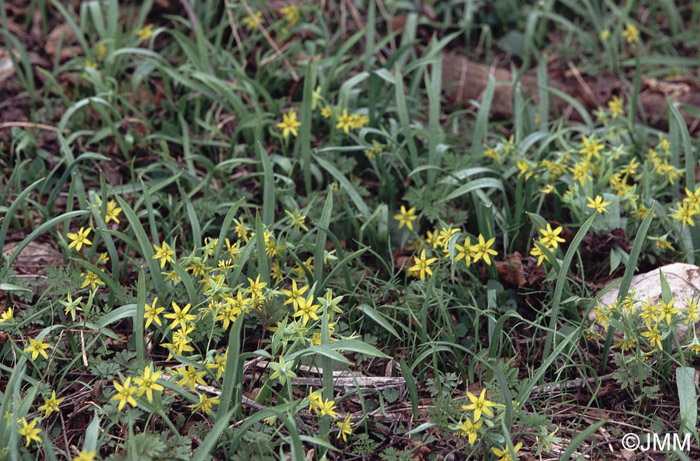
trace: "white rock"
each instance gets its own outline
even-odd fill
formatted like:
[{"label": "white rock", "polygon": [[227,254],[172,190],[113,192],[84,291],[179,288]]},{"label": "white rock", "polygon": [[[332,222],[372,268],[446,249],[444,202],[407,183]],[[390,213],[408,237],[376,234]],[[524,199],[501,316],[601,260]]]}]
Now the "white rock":
[{"label": "white rock", "polygon": [[[675,263],[658,268],[646,273],[635,275],[632,279],[630,290],[635,289],[635,298],[646,303],[647,297],[652,304],[658,304],[662,299],[662,294],[659,271],[662,271],[669,285],[674,301],[673,307],[681,309],[681,313],[685,314],[689,299],[700,296],[700,267],[694,265],[681,263]],[[599,306],[606,306],[614,303],[619,293],[619,281],[616,286],[599,298]],[[688,328],[683,324],[679,324],[676,329],[680,337],[684,336]],[[592,310],[588,318],[595,321],[595,314]],[[638,310],[641,306],[641,301],[633,305]]]}]

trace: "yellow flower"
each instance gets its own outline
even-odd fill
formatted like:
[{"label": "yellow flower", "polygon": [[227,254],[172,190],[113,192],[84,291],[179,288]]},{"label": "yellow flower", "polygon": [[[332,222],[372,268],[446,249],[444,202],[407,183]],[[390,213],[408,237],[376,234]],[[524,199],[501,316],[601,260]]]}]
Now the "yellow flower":
[{"label": "yellow flower", "polygon": [[279,10],[281,13],[285,15],[286,19],[289,23],[292,26],[298,22],[300,18],[300,15],[297,9],[294,5],[289,5]]},{"label": "yellow flower", "polygon": [[418,216],[415,216],[415,208],[411,208],[408,210],[402,205],[400,209],[400,214],[394,215],[394,219],[396,219],[399,223],[399,230],[405,225],[409,230],[413,230],[413,225],[412,221],[416,220]]},{"label": "yellow flower", "polygon": [[625,30],[623,31],[623,35],[624,35],[628,44],[633,44],[639,42],[639,33],[640,33],[638,28],[632,24],[626,22],[625,26]]},{"label": "yellow flower", "polygon": [[160,260],[161,266],[162,270],[167,262],[174,263],[174,260],[172,256],[176,253],[171,249],[167,243],[163,242],[161,247],[159,247],[155,244],[153,244],[155,251],[156,249],[156,254],[151,258],[154,259]]},{"label": "yellow flower", "polygon": [[89,285],[91,288],[91,290],[95,290],[97,286],[104,286],[105,284],[99,277],[99,276],[91,271],[89,271],[85,274],[86,273],[80,274],[85,276],[83,283],[82,282],[81,288],[85,288]]},{"label": "yellow flower", "polygon": [[538,246],[534,245],[533,244],[532,250],[531,248],[530,255],[531,255],[538,258],[537,265],[540,266],[545,259],[548,263],[549,262],[549,258],[547,256]]},{"label": "yellow flower", "polygon": [[490,417],[494,416],[493,412],[491,411],[489,407],[496,406],[496,404],[486,399],[486,389],[482,389],[479,398],[470,392],[467,393],[468,398],[472,403],[467,405],[463,405],[462,409],[474,411],[474,422],[478,422],[481,417],[482,412]]},{"label": "yellow flower", "polygon": [[586,155],[589,159],[593,156],[600,158],[599,151],[605,146],[601,144],[595,139],[589,139],[585,135],[583,138],[584,147],[578,152]]},{"label": "yellow flower", "polygon": [[620,348],[624,352],[630,350],[636,346],[637,342],[635,338],[630,336],[625,332],[623,338],[616,343],[614,347]]},{"label": "yellow flower", "polygon": [[176,383],[180,386],[187,384],[193,389],[195,388],[197,383],[202,385],[206,385],[206,382],[202,378],[206,372],[197,372],[195,368],[189,364],[186,370],[184,366],[177,369],[177,372],[183,377]]},{"label": "yellow flower", "polygon": [[145,309],[144,318],[147,320],[144,328],[148,328],[152,322],[155,322],[158,326],[162,326],[162,323],[158,315],[165,310],[165,307],[157,307],[157,303],[158,297],[155,297],[151,305],[145,304]]},{"label": "yellow flower", "polygon": [[594,209],[599,213],[606,213],[607,211],[605,207],[612,202],[604,202],[601,196],[597,195],[594,200],[587,196],[587,199],[590,203],[585,206]]},{"label": "yellow flower", "polygon": [[250,284],[249,292],[254,301],[258,298],[262,298],[263,296],[262,289],[266,286],[266,282],[261,282],[259,274],[254,282],[250,277],[248,280]]},{"label": "yellow flower", "polygon": [[218,355],[214,360],[216,361],[213,363],[209,363],[205,366],[210,369],[215,369],[217,373],[216,379],[219,380],[225,371],[228,351],[223,355]]},{"label": "yellow flower", "polygon": [[352,115],[353,119],[353,128],[358,129],[360,129],[364,127],[364,126],[368,121],[368,117],[356,113]]},{"label": "yellow flower", "polygon": [[689,298],[686,300],[687,306],[685,313],[686,317],[685,321],[686,325],[691,326],[689,325],[694,324],[700,321],[700,314],[698,311],[698,304],[699,298]]},{"label": "yellow flower", "polygon": [[296,120],[297,116],[296,112],[290,110],[289,112],[283,115],[283,121],[276,126],[283,129],[283,137],[286,138],[290,132],[295,137],[298,135],[297,128],[301,126],[301,122]]},{"label": "yellow flower", "polygon": [[235,229],[234,227],[235,232],[236,230],[237,238],[241,239],[242,238],[246,242],[248,242],[248,230],[247,230],[244,222],[243,221],[233,220],[236,224]]},{"label": "yellow flower", "polygon": [[119,400],[118,410],[121,411],[126,404],[127,403],[136,408],[137,403],[133,396],[137,389],[135,386],[131,386],[131,377],[127,377],[123,384],[122,384],[115,380],[113,383],[114,387],[117,392],[110,400]]},{"label": "yellow flower", "polygon": [[347,436],[352,435],[352,427],[355,423],[350,422],[350,415],[347,415],[343,421],[335,423],[340,428],[337,438],[342,437],[345,442],[347,442]]},{"label": "yellow flower", "polygon": [[290,222],[294,227],[298,231],[302,230],[308,231],[308,228],[305,226],[306,216],[301,213],[297,208],[293,213],[285,209],[285,213],[288,215]]},{"label": "yellow flower", "polygon": [[167,281],[171,280],[173,281],[177,281],[181,280],[180,276],[174,271],[170,271],[172,272],[163,273],[161,274],[166,275],[166,276],[164,280]]},{"label": "yellow flower", "polygon": [[174,329],[180,324],[184,329],[187,323],[193,320],[197,317],[192,314],[188,314],[189,309],[191,308],[190,302],[181,309],[178,304],[173,301],[172,306],[175,313],[169,314],[165,314],[163,318],[173,319],[173,321],[169,328]]},{"label": "yellow flower", "polygon": [[342,115],[338,116],[338,121],[335,128],[338,129],[342,129],[347,134],[351,128],[353,128],[354,124],[354,120],[352,115],[348,115],[347,109],[343,109]]},{"label": "yellow flower", "polygon": [[545,229],[539,229],[539,232],[543,235],[540,239],[541,243],[549,248],[556,249],[559,242],[565,242],[565,240],[559,236],[563,229],[561,226],[553,230],[548,222]]},{"label": "yellow flower", "polygon": [[613,120],[619,115],[620,116],[624,114],[622,107],[623,100],[617,96],[613,96],[612,100],[608,102],[608,107],[611,113]]},{"label": "yellow flower", "polygon": [[700,352],[700,339],[699,341],[696,335],[694,335],[693,338],[692,342],[687,346],[690,351],[696,353],[696,354]]},{"label": "yellow flower", "polygon": [[255,29],[259,29],[262,22],[262,11],[259,11],[243,19],[243,23],[245,24],[247,31],[251,31]]},{"label": "yellow flower", "polygon": [[495,148],[487,145],[485,145],[484,148],[484,156],[491,159],[499,161],[500,157],[498,153]]},{"label": "yellow flower", "polygon": [[143,28],[136,31],[136,33],[140,40],[145,40],[149,38],[153,33],[154,29],[154,25],[152,24],[148,24]]},{"label": "yellow flower", "polygon": [[192,262],[187,266],[186,270],[191,271],[193,275],[203,277],[207,276],[207,272],[212,269],[201,262],[201,258],[194,258]]},{"label": "yellow flower", "polygon": [[660,308],[661,314],[659,320],[665,318],[668,325],[671,325],[671,319],[672,315],[680,312],[680,309],[676,308],[673,308],[674,299],[673,298],[666,304],[662,299],[660,302]]},{"label": "yellow flower", "polygon": [[429,266],[438,258],[426,258],[425,251],[423,249],[420,258],[415,256],[414,257],[414,265],[408,269],[408,274],[420,278],[421,281],[425,279],[426,274],[432,275],[432,271]]},{"label": "yellow flower", "polygon": [[607,29],[602,30],[599,37],[601,41],[605,41],[610,37],[610,33],[609,29],[605,28]]},{"label": "yellow flower", "polygon": [[453,235],[460,231],[458,229],[452,228],[451,224],[449,227],[444,227],[440,229],[437,239],[439,245],[442,245],[443,249],[447,250],[450,241]]},{"label": "yellow flower", "polygon": [[44,417],[46,418],[51,415],[54,411],[57,412],[59,411],[59,405],[66,399],[64,398],[57,399],[55,391],[52,391],[52,394],[50,398],[44,398],[44,404],[37,409],[45,412]]},{"label": "yellow flower", "polygon": [[683,228],[688,224],[692,227],[694,226],[694,221],[692,218],[693,215],[697,214],[694,210],[690,208],[688,201],[678,205],[678,210],[672,216],[673,218],[681,221]]},{"label": "yellow flower", "polygon": [[489,265],[491,264],[491,260],[489,255],[496,255],[498,251],[491,249],[491,247],[495,241],[495,238],[492,238],[487,241],[486,242],[482,234],[479,234],[478,239],[478,243],[471,246],[471,250],[473,254],[474,259],[474,263],[478,262],[481,258]]},{"label": "yellow flower", "polygon": [[661,341],[662,337],[658,330],[658,326],[654,326],[653,328],[648,328],[648,331],[640,333],[642,336],[648,339],[652,347],[658,346],[661,351],[662,347]]},{"label": "yellow flower", "polygon": [[226,302],[231,305],[231,307],[235,313],[242,313],[240,312],[246,313],[250,311],[249,305],[252,299],[247,298],[243,298],[243,291],[239,289],[236,298],[228,297],[224,298]]},{"label": "yellow flower", "polygon": [[[191,352],[195,350],[189,344],[192,340],[187,336],[195,329],[194,325],[187,323],[183,328],[178,330],[173,333],[172,338],[173,344],[163,344],[162,343],[163,347],[169,346],[175,350],[178,355],[183,355],[184,352]],[[169,352],[168,361],[171,357],[173,355]]]},{"label": "yellow flower", "polygon": [[190,405],[188,406],[195,410],[202,410],[206,415],[210,414],[213,405],[216,404],[218,405],[220,402],[220,398],[216,397],[210,399],[203,393],[200,397],[200,402],[196,404]]},{"label": "yellow flower", "polygon": [[162,385],[158,384],[156,381],[162,373],[161,371],[153,372],[152,371],[150,366],[146,366],[141,376],[134,378],[134,383],[138,386],[137,393],[137,397],[141,397],[145,392],[149,403],[152,403],[153,391],[160,391],[164,389]]},{"label": "yellow flower", "polygon": [[0,323],[2,323],[9,322],[14,320],[13,315],[13,309],[14,308],[11,307],[7,308],[7,310],[0,315]]},{"label": "yellow flower", "polygon": [[521,442],[514,446],[515,453],[511,454],[508,446],[503,450],[496,448],[492,448],[492,452],[499,457],[499,461],[513,461],[517,458],[517,454],[522,447],[522,442]]},{"label": "yellow flower", "polygon": [[586,179],[592,180],[592,176],[590,175],[591,163],[587,160],[583,160],[585,161],[575,163],[574,167],[570,169],[573,175],[574,181],[579,181],[581,185],[584,185]]},{"label": "yellow flower", "polygon": [[106,55],[107,49],[106,45],[102,43],[97,45],[96,50],[98,57],[100,61],[104,59]]},{"label": "yellow flower", "polygon": [[[230,324],[233,323],[241,312],[241,309],[233,306],[238,304],[236,302],[233,298],[226,298],[227,303],[220,313],[216,316],[215,321],[223,321],[223,329],[227,330]],[[241,293],[239,289],[238,294],[239,298],[241,297]]]},{"label": "yellow flower", "polygon": [[91,232],[91,228],[85,229],[82,226],[76,235],[76,233],[68,233],[67,236],[71,241],[69,248],[75,247],[77,251],[80,251],[83,245],[89,246],[93,243],[87,239],[88,234]]},{"label": "yellow flower", "polygon": [[23,426],[18,429],[18,433],[26,438],[26,446],[28,447],[32,441],[36,441],[37,443],[41,443],[41,438],[37,435],[40,433],[40,429],[36,427],[37,419],[35,419],[30,423],[27,422],[26,418],[22,418],[20,421]]},{"label": "yellow flower", "polygon": [[549,194],[553,192],[554,190],[554,185],[550,184],[548,184],[542,189],[539,191],[545,194]]},{"label": "yellow flower", "polygon": [[119,224],[120,222],[118,218],[119,213],[122,211],[122,208],[116,206],[116,203],[112,200],[108,202],[107,207],[105,219],[105,223],[109,223],[112,220]]},{"label": "yellow flower", "polygon": [[471,265],[472,254],[470,237],[468,235],[465,239],[464,245],[455,244],[455,249],[457,250],[457,254],[455,258],[455,262],[464,259],[467,267]]},{"label": "yellow flower", "polygon": [[322,88],[319,86],[317,86],[312,93],[312,104],[311,106],[312,110],[315,110],[322,98],[321,94]]},{"label": "yellow flower", "polygon": [[48,359],[48,353],[45,351],[51,347],[49,343],[44,343],[44,339],[42,338],[35,340],[33,338],[29,338],[30,346],[24,349],[25,352],[32,352],[31,360],[33,361],[37,359],[41,355],[44,359]]},{"label": "yellow flower", "polygon": [[309,411],[319,412],[320,406],[322,402],[322,390],[313,391],[313,388],[310,388],[309,398]]},{"label": "yellow flower", "polygon": [[302,324],[304,327],[308,323],[309,319],[316,320],[319,318],[316,312],[320,306],[313,304],[313,295],[309,295],[308,299],[301,298],[298,302],[298,311],[293,314],[293,317],[302,317]]},{"label": "yellow flower", "polygon": [[477,435],[477,431],[482,427],[483,421],[479,421],[475,424],[467,417],[466,420],[455,427],[456,432],[454,432],[454,435],[465,437],[467,437],[470,445],[472,445],[476,440]]},{"label": "yellow flower", "polygon": [[304,299],[302,295],[308,290],[308,285],[301,288],[297,288],[296,281],[293,280],[292,290],[281,290],[288,298],[284,304],[292,304],[296,311],[299,307],[300,302]]},{"label": "yellow flower", "polygon": [[326,416],[326,415],[330,416],[334,419],[337,419],[339,417],[335,411],[335,402],[329,398],[328,400],[324,401],[318,403],[318,411],[320,416]]},{"label": "yellow flower", "polygon": [[323,108],[321,110],[321,115],[325,118],[327,119],[331,117],[332,113],[332,111],[329,105],[328,104]]},{"label": "yellow flower", "polygon": [[79,455],[75,457],[74,457],[72,461],[95,461],[95,459],[97,452],[95,451],[88,451],[84,449],[79,453]]}]

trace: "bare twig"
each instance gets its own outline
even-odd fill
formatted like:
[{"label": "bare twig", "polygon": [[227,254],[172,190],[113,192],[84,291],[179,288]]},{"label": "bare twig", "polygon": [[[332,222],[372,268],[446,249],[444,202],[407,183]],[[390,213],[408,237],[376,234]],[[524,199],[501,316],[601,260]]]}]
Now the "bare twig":
[{"label": "bare twig", "polygon": [[[35,128],[48,131],[58,132],[57,128],[53,126],[39,123],[16,121],[18,122],[8,122],[0,123],[0,129],[16,127],[25,128]],[[67,133],[70,130],[64,129],[63,131]]]}]

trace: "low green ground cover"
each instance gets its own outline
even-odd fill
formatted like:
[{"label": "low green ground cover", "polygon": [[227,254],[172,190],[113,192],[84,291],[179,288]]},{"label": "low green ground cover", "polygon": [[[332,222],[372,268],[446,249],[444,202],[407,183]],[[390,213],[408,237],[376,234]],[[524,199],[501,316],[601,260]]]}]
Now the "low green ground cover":
[{"label": "low green ground cover", "polygon": [[[0,215],[2,314],[0,343],[0,444],[3,457],[18,459],[324,459],[511,459],[526,455],[565,459],[584,454],[603,460],[628,430],[697,433],[694,367],[700,344],[695,332],[697,299],[675,299],[665,285],[663,301],[635,310],[630,280],[637,268],[652,268],[670,261],[695,262],[699,246],[700,189],[696,186],[697,148],[680,110],[669,95],[667,130],[647,125],[639,99],[643,77],[695,76],[699,8],[694,3],[565,1],[339,2],[62,2],[37,0],[12,7],[1,0],[4,44],[14,68],[0,111],[28,114],[21,123],[2,117]],[[490,117],[496,80],[490,79],[480,99],[457,107],[446,104],[442,54],[447,49],[487,62],[501,56],[537,75],[538,94],[525,94],[515,82],[510,120]],[[590,114],[581,103],[549,85],[547,56],[575,61],[582,73],[617,75],[627,89]],[[623,276],[621,294],[614,305],[598,305],[597,292],[616,276]],[[54,261],[36,270],[21,255],[34,245],[48,250]],[[556,111],[554,98],[565,98],[582,123]],[[45,65],[31,61],[38,48]],[[684,337],[676,333],[682,323],[690,328]]]}]

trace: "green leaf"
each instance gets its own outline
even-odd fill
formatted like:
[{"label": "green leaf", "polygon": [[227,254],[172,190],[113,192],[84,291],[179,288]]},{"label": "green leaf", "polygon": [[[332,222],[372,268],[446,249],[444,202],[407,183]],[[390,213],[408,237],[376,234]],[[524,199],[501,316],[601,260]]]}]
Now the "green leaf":
[{"label": "green leaf", "polygon": [[31,290],[27,288],[8,283],[0,283],[0,290],[5,291],[22,291],[31,292]]},{"label": "green leaf", "polygon": [[95,412],[94,416],[85,433],[85,437],[83,445],[83,450],[90,452],[98,450],[97,444],[99,436],[99,418],[97,412]]},{"label": "green leaf", "polygon": [[274,222],[275,194],[273,172],[272,166],[268,155],[259,140],[257,143],[257,148],[258,154],[262,163],[264,180],[263,189],[263,206],[262,221],[266,226],[270,227]]},{"label": "green leaf", "polygon": [[363,304],[356,307],[357,310],[365,314],[383,328],[400,340],[402,339],[401,337],[383,314],[379,312],[367,304]]},{"label": "green leaf", "polygon": [[696,370],[692,367],[678,367],[676,370],[676,380],[678,392],[678,397],[680,409],[680,414],[681,432],[685,432],[694,433],[697,426],[697,399],[695,381],[694,381]]}]

